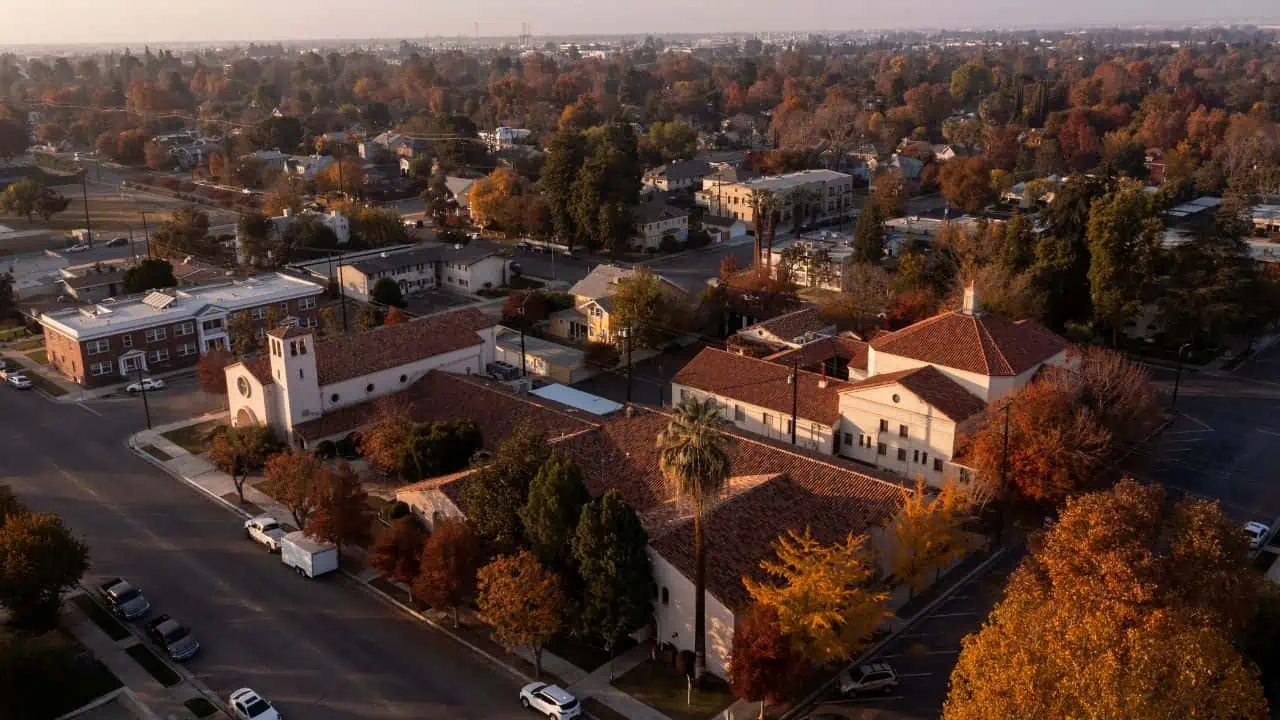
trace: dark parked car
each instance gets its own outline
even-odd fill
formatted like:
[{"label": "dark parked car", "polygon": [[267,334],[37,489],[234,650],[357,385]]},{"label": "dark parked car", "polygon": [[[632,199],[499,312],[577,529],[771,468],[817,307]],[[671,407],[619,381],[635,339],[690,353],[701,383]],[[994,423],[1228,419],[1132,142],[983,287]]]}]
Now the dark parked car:
[{"label": "dark parked car", "polygon": [[200,647],[188,628],[166,614],[160,614],[147,624],[147,634],[156,644],[163,648],[173,660],[180,661],[186,660],[195,654]]},{"label": "dark parked car", "polygon": [[132,620],[144,616],[150,609],[150,605],[139,589],[121,578],[113,578],[103,582],[100,586],[105,600],[115,613],[126,619]]}]

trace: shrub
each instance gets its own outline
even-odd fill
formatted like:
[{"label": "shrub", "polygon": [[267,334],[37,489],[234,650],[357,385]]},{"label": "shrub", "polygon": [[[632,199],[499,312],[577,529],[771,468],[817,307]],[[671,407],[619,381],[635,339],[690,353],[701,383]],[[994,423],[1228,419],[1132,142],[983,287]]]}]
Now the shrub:
[{"label": "shrub", "polygon": [[329,459],[335,457],[337,453],[337,449],[335,445],[332,441],[327,440],[318,444],[315,449],[315,456],[321,459]]},{"label": "shrub", "polygon": [[680,248],[680,245],[675,236],[669,233],[664,235],[663,236],[659,244],[659,250],[667,253],[674,252]]}]

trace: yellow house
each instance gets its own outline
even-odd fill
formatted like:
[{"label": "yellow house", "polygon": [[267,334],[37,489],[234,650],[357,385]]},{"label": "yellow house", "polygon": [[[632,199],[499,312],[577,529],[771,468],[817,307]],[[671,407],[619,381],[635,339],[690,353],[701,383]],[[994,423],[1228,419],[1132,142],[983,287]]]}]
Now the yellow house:
[{"label": "yellow house", "polygon": [[[574,299],[574,307],[557,312],[550,316],[549,331],[551,335],[577,342],[621,342],[617,329],[611,321],[614,310],[613,288],[615,284],[634,273],[632,269],[605,264],[597,266],[584,278],[570,288],[569,293]],[[684,297],[686,293],[680,287],[658,276],[671,293]]]}]

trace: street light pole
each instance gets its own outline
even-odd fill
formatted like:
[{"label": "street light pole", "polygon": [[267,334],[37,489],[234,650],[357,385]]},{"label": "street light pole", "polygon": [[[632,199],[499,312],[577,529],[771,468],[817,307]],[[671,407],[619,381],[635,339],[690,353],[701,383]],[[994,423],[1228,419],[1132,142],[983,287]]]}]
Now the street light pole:
[{"label": "street light pole", "polygon": [[146,420],[146,425],[148,430],[152,429],[152,423],[149,408],[149,404],[146,387],[143,381],[142,368],[141,363],[137,368],[137,376],[143,401]]},{"label": "street light pole", "polygon": [[1191,343],[1186,343],[1179,347],[1177,354],[1177,362],[1175,378],[1175,382],[1172,395],[1170,411],[1175,413],[1180,383],[1180,379],[1183,366],[1183,359],[1186,352],[1190,347]]},{"label": "street light pole", "polygon": [[87,196],[87,170],[82,176],[82,195],[84,206],[84,210],[86,225],[86,240],[88,247],[92,248],[93,244],[93,236],[89,211],[89,206]]},{"label": "street light pole", "polygon": [[622,329],[621,333],[626,342],[627,364],[627,384],[626,401],[629,405],[632,401],[633,381],[632,348],[632,329],[628,327]]},{"label": "street light pole", "polygon": [[148,227],[147,223],[146,212],[141,212],[142,223],[144,231],[144,237],[147,247],[147,257],[152,258],[152,248],[150,244]]}]

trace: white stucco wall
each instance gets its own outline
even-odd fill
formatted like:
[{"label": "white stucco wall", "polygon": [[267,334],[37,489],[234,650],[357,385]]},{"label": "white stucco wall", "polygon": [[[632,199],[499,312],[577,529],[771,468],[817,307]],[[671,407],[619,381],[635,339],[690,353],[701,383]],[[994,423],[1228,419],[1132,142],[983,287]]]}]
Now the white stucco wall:
[{"label": "white stucco wall", "polygon": [[429,529],[433,529],[437,517],[449,517],[459,519],[465,519],[465,515],[461,511],[445,494],[437,489],[413,490],[397,491],[396,500],[407,504],[412,512],[420,518]]},{"label": "white stucco wall", "polygon": [[[1067,365],[1065,350],[1016,376],[987,376],[941,365],[934,365],[937,369],[988,403],[998,400],[1026,384],[1043,365]],[[874,347],[869,349],[868,362],[868,375],[885,374],[913,368],[923,367],[930,364],[922,361],[876,351]]]},{"label": "white stucco wall", "polygon": [[[405,388],[430,371],[437,369],[460,374],[479,374],[483,372],[486,346],[477,345],[472,347],[420,360],[401,366],[352,378],[323,386],[320,390],[323,411],[327,412],[334,409],[363,402]],[[372,391],[365,390],[372,383]],[[333,400],[335,393],[339,396],[337,401]]]},{"label": "white stucco wall", "polygon": [[[941,485],[948,462],[953,455],[956,437],[956,423],[939,413],[916,395],[900,385],[892,384],[843,393],[839,401],[842,419],[840,454],[876,465],[911,478],[922,477],[932,485]],[[878,455],[877,443],[883,443],[888,447],[885,455]],[[934,470],[934,459],[943,459],[942,471]],[[908,426],[908,438],[900,437],[900,425]],[[860,446],[859,437],[870,437],[870,446]],[[880,432],[881,419],[888,421],[888,431]],[[905,462],[898,459],[898,448],[906,451]],[[843,432],[851,435],[852,443],[844,443]],[[892,401],[897,394],[899,402]]]},{"label": "white stucco wall", "polygon": [[[654,604],[658,642],[670,642],[679,650],[694,650],[695,584],[650,547],[648,551],[652,564],[654,581],[659,590]],[[735,622],[733,613],[711,594],[705,593],[707,669],[722,678],[727,678]]]},{"label": "white stucco wall", "polygon": [[[791,415],[735,400],[672,382],[672,402],[680,402],[686,393],[703,401],[708,397],[713,397],[721,408],[722,416],[736,427],[746,432],[787,443],[791,443],[791,434],[788,427]],[[796,445],[829,455],[834,454],[833,427],[800,416],[797,420]],[[735,408],[741,411],[743,418],[738,420]]]},{"label": "white stucco wall", "polygon": [[492,256],[463,267],[443,261],[440,266],[440,286],[451,289],[469,293],[475,293],[486,288],[484,283],[490,283],[490,287],[497,288],[505,283],[507,259],[498,256]]},{"label": "white stucco wall", "polygon": [[[256,423],[268,425],[282,439],[287,436],[288,429],[284,423],[284,413],[281,412],[278,386],[271,384],[264,387],[250,372],[241,365],[234,365],[226,370],[228,386],[228,399],[229,415],[234,426],[237,422],[237,416],[241,409],[248,409]],[[250,395],[246,398],[239,390],[239,379],[244,377],[250,388]]]}]

